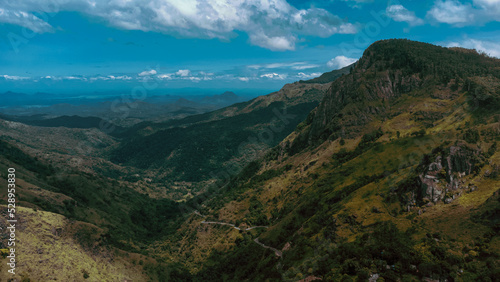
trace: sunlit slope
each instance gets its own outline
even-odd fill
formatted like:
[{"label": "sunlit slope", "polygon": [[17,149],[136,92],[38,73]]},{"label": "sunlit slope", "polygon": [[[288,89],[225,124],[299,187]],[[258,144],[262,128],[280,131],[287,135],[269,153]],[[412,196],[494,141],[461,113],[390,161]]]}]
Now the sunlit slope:
[{"label": "sunlit slope", "polygon": [[[494,281],[500,272],[498,246],[498,215],[500,211],[498,200],[500,159],[497,147],[500,130],[500,61],[467,50],[449,49],[422,43],[402,40],[390,40],[373,43],[351,73],[334,81],[321,103],[297,129],[264,157],[252,163],[214,195],[207,195],[191,203],[215,221],[239,224],[270,226],[260,234],[242,233],[243,238],[228,244],[232,251],[211,252],[198,275],[200,279],[213,280],[222,273],[230,280],[262,281],[266,278],[292,280],[317,277],[327,280],[358,279],[363,281],[371,275],[379,275],[387,281],[433,279],[468,281],[486,277]],[[253,241],[257,235],[260,242],[283,251],[283,257],[276,257],[271,251],[261,250]],[[194,236],[200,232],[192,224],[183,226],[185,232]],[[226,228],[222,236],[228,239],[234,230]],[[196,239],[189,242],[196,248]]]}]

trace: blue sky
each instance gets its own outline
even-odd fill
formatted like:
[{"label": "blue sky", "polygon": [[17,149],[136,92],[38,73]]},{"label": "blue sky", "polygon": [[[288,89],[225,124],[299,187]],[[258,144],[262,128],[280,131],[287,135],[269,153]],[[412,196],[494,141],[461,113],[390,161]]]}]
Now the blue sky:
[{"label": "blue sky", "polygon": [[286,83],[318,76],[324,72],[342,67],[357,60],[362,54],[363,50],[376,40],[391,38],[407,38],[447,46],[459,46],[477,49],[500,58],[500,0],[477,0],[469,1],[447,0],[424,1],[328,0],[316,1],[278,0],[20,0],[0,2],[0,91],[72,93],[103,91],[128,91],[137,85],[146,84],[157,90],[192,88],[243,91],[259,91],[276,90]]}]

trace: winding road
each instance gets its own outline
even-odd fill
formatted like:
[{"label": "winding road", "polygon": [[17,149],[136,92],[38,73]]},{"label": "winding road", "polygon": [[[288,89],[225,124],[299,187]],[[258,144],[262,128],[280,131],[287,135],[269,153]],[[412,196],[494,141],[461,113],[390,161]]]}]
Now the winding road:
[{"label": "winding road", "polygon": [[281,257],[282,257],[282,252],[278,250],[277,249],[263,244],[264,243],[259,242],[258,238],[257,238],[253,240],[255,241],[254,242],[258,244],[264,248],[269,249],[275,252],[276,256]]},{"label": "winding road", "polygon": [[[242,229],[238,227],[233,224],[223,222],[207,221],[204,220],[200,223],[205,224],[214,224],[225,225],[233,227],[235,229],[241,231],[239,230],[248,231],[257,228],[268,228],[268,226],[255,226],[249,227],[245,229]],[[281,258],[282,256],[282,252],[275,248],[266,245],[262,243],[257,239],[259,238],[255,238],[254,241],[256,243],[262,247],[268,249],[273,250],[276,255],[277,256]],[[197,212],[199,211],[195,211],[194,214],[204,217],[207,217]]]},{"label": "winding road", "polygon": [[227,225],[232,227],[237,230],[249,231],[250,230],[257,228],[269,228],[266,226],[255,226],[244,229],[237,227],[233,224],[221,222],[203,221],[200,223],[205,224],[214,224]]}]

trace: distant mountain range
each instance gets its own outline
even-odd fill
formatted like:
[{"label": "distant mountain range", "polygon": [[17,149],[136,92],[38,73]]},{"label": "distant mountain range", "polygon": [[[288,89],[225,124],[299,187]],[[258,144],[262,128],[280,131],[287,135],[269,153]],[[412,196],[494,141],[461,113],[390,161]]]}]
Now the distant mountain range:
[{"label": "distant mountain range", "polygon": [[239,102],[247,100],[248,98],[238,96],[232,92],[226,92],[220,95],[204,96],[186,96],[186,98],[170,96],[152,96],[142,100],[136,100],[125,97],[108,97],[104,96],[98,99],[77,98],[73,97],[64,98],[64,96],[44,93],[38,93],[33,95],[20,93],[8,92],[0,94],[4,102],[3,107],[0,112],[13,117],[28,116],[34,116],[30,120],[39,119],[43,116],[46,118],[54,118],[60,116],[72,116],[77,115],[83,117],[97,117],[115,122],[120,125],[128,126],[137,122],[147,120],[159,121],[174,118],[181,118],[189,115],[198,114],[214,110]]}]

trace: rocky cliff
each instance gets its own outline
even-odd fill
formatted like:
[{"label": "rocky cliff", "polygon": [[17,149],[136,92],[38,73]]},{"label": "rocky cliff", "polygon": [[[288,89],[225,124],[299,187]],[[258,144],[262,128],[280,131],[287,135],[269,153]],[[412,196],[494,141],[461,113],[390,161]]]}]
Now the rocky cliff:
[{"label": "rocky cliff", "polygon": [[465,142],[460,142],[445,149],[439,148],[429,155],[425,155],[417,171],[421,171],[415,179],[415,184],[413,193],[414,197],[410,198],[410,202],[414,204],[419,203],[436,203],[443,200],[446,203],[450,203],[464,192],[474,191],[475,187],[473,183],[468,183],[469,177],[472,173],[477,173],[482,164],[484,157],[480,149],[475,145],[470,145]]}]

